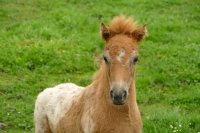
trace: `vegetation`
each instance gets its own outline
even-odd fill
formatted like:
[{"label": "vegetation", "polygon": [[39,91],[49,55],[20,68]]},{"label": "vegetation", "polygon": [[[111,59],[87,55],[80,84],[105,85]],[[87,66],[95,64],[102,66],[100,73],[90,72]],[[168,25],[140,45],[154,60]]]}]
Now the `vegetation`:
[{"label": "vegetation", "polygon": [[61,0],[0,0],[0,122],[8,126],[0,131],[3,133],[25,133],[34,131],[33,118],[33,114],[34,104],[37,94],[46,87],[50,87],[65,82],[73,82],[83,86],[88,85],[91,81],[93,74],[98,68],[94,61],[102,51],[104,44],[99,35],[99,28],[101,21],[108,23],[113,17],[122,13],[135,18],[139,23],[148,24],[149,36],[140,46],[140,61],[137,66],[136,87],[137,85],[137,97],[142,115],[144,133],[168,133],[172,132],[189,133],[195,133],[200,132],[200,35],[200,29],[199,24],[200,20],[199,9],[200,1],[194,0],[166,0],[162,1],[158,0],[137,0],[133,1],[127,0],[118,0],[114,1],[104,0]]}]

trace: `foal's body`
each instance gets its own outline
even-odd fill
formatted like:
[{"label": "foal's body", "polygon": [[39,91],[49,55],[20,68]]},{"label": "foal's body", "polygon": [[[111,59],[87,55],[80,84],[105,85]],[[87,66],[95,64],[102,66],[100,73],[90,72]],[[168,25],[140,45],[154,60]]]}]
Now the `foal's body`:
[{"label": "foal's body", "polygon": [[100,68],[91,84],[85,88],[76,85],[71,83],[63,84],[56,86],[53,88],[49,88],[40,93],[36,101],[34,114],[35,128],[35,133],[138,133],[141,131],[142,125],[140,113],[137,105],[134,79],[135,71],[135,65],[138,59],[138,54],[137,43],[143,39],[146,32],[145,27],[139,28],[136,25],[132,20],[128,19],[127,20],[122,16],[114,18],[109,29],[103,23],[101,28],[102,38],[107,42],[104,52],[103,59],[101,63]]},{"label": "foal's body", "polygon": [[130,90],[132,95],[134,95],[134,99],[129,99],[128,103],[122,107],[118,107],[112,104],[108,99],[106,91],[101,90],[108,85],[107,76],[103,74],[99,75],[99,79],[93,82],[89,87],[83,88],[71,83],[63,84],[56,86],[52,88],[45,89],[38,97],[36,102],[35,113],[36,133],[72,133],[139,133],[141,128],[141,122],[140,113],[137,106],[137,102],[134,102],[135,96],[135,89],[133,86]]},{"label": "foal's body", "polygon": [[[122,107],[115,107],[112,103],[108,103],[107,99],[103,99],[104,91],[100,96],[97,92],[97,89],[103,89],[99,83],[96,81],[86,88],[83,88],[71,83],[63,84],[56,86],[52,88],[45,89],[38,97],[36,103],[35,113],[36,131],[38,133],[48,132],[49,133],[53,132],[54,133],[115,133],[139,133],[141,126],[141,122],[140,113],[137,106],[136,102],[132,103],[130,98],[130,104],[125,105]],[[99,90],[99,94],[103,91]],[[134,91],[134,88],[131,90]],[[45,98],[45,100],[42,99]]]}]

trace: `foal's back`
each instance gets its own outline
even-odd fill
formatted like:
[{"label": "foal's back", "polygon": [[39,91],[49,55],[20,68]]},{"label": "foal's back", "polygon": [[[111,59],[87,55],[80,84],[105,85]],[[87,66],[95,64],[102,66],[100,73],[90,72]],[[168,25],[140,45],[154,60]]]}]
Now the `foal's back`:
[{"label": "foal's back", "polygon": [[36,133],[51,132],[56,132],[57,129],[56,129],[59,122],[62,118],[66,114],[68,110],[70,110],[72,104],[79,100],[83,91],[83,87],[81,87],[71,83],[67,83],[65,84],[61,84],[52,88],[48,88],[41,92],[37,98],[35,106],[34,117],[35,127],[35,131]]}]

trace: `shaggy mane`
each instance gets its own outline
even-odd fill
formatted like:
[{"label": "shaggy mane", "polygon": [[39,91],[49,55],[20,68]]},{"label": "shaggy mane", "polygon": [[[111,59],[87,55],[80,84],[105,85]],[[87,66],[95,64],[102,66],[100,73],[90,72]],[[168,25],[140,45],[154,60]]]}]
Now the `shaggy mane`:
[{"label": "shaggy mane", "polygon": [[114,17],[110,24],[109,29],[116,34],[121,34],[119,33],[125,34],[129,34],[133,32],[138,27],[136,23],[133,19],[129,17],[127,18],[123,15],[118,16]]}]

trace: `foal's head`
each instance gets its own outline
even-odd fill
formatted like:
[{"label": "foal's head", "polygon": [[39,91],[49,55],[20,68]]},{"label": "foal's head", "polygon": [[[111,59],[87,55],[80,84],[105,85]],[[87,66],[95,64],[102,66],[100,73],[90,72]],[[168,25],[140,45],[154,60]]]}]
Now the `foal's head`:
[{"label": "foal's head", "polygon": [[108,69],[109,87],[109,94],[111,99],[115,105],[123,105],[126,101],[129,95],[129,89],[133,79],[134,69],[135,71],[135,66],[138,60],[138,48],[137,44],[145,37],[146,33],[146,28],[145,26],[141,27],[138,27],[131,19],[127,19],[123,16],[118,16],[120,17],[115,17],[112,21],[109,27],[106,27],[102,22],[101,29],[101,34],[104,41],[105,39],[106,45],[104,50],[103,57],[104,61]]}]

